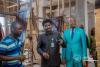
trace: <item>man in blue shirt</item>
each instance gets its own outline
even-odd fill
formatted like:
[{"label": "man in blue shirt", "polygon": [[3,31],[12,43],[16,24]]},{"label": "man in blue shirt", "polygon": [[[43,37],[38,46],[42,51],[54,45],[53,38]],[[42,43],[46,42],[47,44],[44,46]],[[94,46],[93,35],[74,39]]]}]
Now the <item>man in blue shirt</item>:
[{"label": "man in blue shirt", "polygon": [[25,57],[22,55],[21,54],[22,42],[19,38],[20,34],[21,36],[22,30],[22,25],[21,24],[17,22],[13,22],[11,25],[11,34],[7,35],[0,43],[0,59],[4,61],[2,61],[2,66],[5,67],[23,67],[22,63],[21,62],[25,60]]}]

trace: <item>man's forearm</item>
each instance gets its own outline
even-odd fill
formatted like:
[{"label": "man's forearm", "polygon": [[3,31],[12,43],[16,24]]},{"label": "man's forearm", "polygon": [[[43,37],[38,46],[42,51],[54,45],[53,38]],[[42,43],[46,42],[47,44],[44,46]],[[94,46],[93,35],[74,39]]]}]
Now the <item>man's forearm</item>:
[{"label": "man's forearm", "polygon": [[0,60],[3,61],[7,61],[18,60],[18,57],[12,57],[1,55],[0,56]]},{"label": "man's forearm", "polygon": [[45,52],[44,51],[43,52],[41,48],[38,48],[37,50],[40,55],[41,55]]}]

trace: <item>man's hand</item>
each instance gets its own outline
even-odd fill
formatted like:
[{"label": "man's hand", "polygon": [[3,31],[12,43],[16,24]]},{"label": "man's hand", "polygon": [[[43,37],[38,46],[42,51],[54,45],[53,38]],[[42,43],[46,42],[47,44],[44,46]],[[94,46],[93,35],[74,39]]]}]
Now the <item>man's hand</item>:
[{"label": "man's hand", "polygon": [[43,56],[44,58],[48,60],[49,58],[49,54],[45,52],[44,51]]},{"label": "man's hand", "polygon": [[84,67],[86,66],[86,61],[84,61],[82,62]]},{"label": "man's hand", "polygon": [[27,58],[23,55],[22,55],[18,57],[18,60],[22,61],[21,62],[25,60]]},{"label": "man's hand", "polygon": [[64,59],[61,61],[61,64],[65,65],[66,63]]},{"label": "man's hand", "polygon": [[63,44],[63,40],[61,39],[60,39],[57,41],[58,45],[62,45]]}]

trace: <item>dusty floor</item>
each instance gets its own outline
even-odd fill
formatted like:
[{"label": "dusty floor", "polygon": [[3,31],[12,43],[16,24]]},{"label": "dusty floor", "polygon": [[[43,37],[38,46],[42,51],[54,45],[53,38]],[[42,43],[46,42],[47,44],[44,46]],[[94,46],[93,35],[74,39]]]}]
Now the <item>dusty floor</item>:
[{"label": "dusty floor", "polygon": [[[34,65],[32,66],[34,67],[42,67],[40,65],[36,64]],[[61,65],[61,67],[66,67],[63,65]]]}]

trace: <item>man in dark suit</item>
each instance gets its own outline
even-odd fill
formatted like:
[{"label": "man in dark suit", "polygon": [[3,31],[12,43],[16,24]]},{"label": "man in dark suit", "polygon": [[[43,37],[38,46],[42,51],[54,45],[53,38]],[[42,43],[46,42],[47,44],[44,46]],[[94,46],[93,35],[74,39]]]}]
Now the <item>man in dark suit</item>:
[{"label": "man in dark suit", "polygon": [[60,60],[61,62],[60,57],[60,52],[59,52],[61,44],[63,46],[64,46],[63,43],[63,41],[59,34],[57,32],[53,32],[52,29],[52,21],[48,19],[47,19],[43,21],[43,25],[45,32],[44,34],[39,35],[38,42],[37,50],[39,54],[40,54],[42,59],[41,60],[41,67],[60,67]]}]

